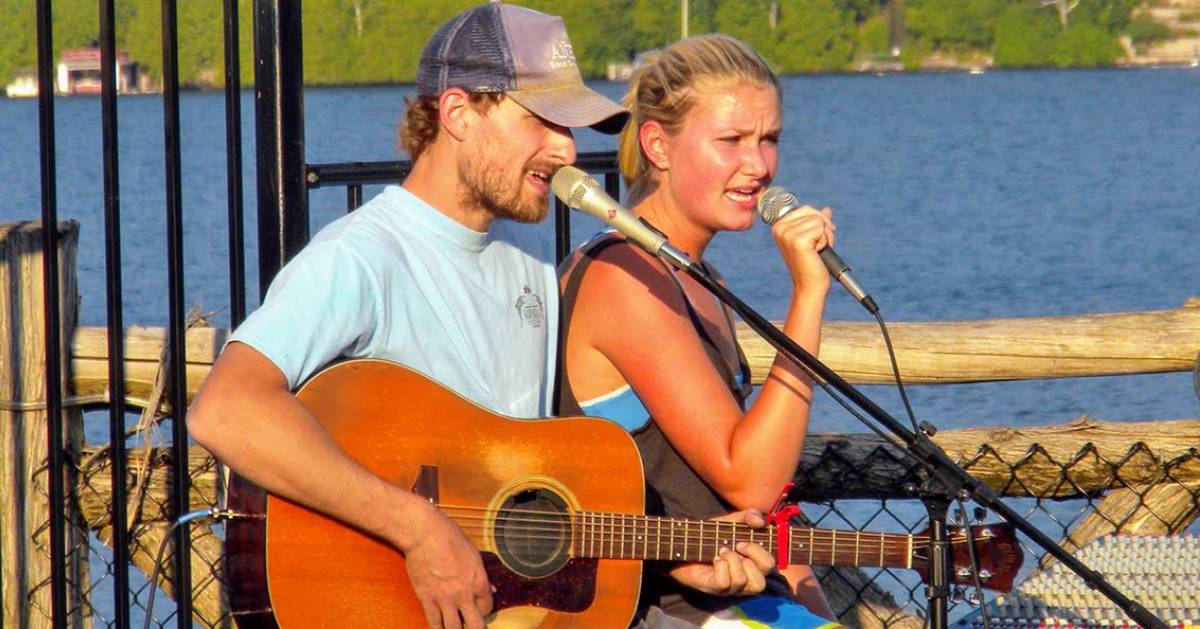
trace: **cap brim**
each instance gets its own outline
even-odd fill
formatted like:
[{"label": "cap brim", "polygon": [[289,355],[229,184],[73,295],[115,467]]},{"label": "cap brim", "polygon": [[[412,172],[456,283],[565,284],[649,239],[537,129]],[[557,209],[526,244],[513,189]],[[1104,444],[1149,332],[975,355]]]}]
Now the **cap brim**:
[{"label": "cap brim", "polygon": [[629,113],[624,107],[582,84],[575,84],[551,89],[535,90],[515,90],[506,92],[507,96],[530,111],[551,122],[567,127],[590,127],[602,133],[611,134],[619,133],[628,119]]}]

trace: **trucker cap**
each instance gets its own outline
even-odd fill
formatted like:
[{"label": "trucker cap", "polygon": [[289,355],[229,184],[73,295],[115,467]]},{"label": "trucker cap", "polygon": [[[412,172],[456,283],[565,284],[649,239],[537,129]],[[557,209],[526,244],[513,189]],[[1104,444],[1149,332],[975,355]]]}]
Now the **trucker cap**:
[{"label": "trucker cap", "polygon": [[491,2],[462,12],[440,27],[422,51],[417,76],[417,91],[420,96],[436,96],[452,86],[471,92],[502,92],[533,113],[553,123],[568,127],[588,126],[604,133],[619,133],[629,116],[625,108],[589,88],[583,83],[562,18],[513,5]]}]

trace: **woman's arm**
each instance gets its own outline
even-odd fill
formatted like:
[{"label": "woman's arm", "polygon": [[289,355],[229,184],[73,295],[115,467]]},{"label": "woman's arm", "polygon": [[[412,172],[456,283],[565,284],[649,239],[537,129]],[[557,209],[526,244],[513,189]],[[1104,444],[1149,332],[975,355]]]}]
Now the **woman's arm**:
[{"label": "woman's arm", "polygon": [[[720,373],[713,366],[693,326],[678,286],[661,264],[631,247],[613,247],[602,252],[583,279],[571,324],[568,352],[569,373],[591,372],[598,362],[608,363],[634,389],[668,439],[705,482],[737,508],[769,510],[784,484],[792,479],[803,446],[811,400],[811,380],[783,358],[777,359],[755,403],[743,414]],[[772,229],[791,273],[794,287],[783,331],[814,355],[819,347],[821,318],[830,279],[816,252],[832,240],[828,213],[792,211]],[[575,377],[571,385],[579,392]]]}]

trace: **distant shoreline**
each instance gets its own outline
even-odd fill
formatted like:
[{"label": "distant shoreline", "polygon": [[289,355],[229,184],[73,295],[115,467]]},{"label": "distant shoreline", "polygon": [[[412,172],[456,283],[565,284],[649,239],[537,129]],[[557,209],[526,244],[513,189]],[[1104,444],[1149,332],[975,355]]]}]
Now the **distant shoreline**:
[{"label": "distant shoreline", "polygon": [[[1139,58],[1125,59],[1110,65],[1088,66],[1035,66],[1013,67],[941,60],[920,68],[906,68],[899,62],[863,62],[850,69],[838,71],[780,73],[779,77],[820,77],[837,76],[951,74],[955,73],[976,74],[996,72],[1046,71],[1152,70],[1157,69],[1187,69],[1200,67],[1196,60],[1184,61],[1170,59]],[[335,89],[414,86],[413,82],[365,82],[361,83],[305,83],[305,89]],[[180,92],[205,93],[222,91],[223,87],[212,85],[190,85],[180,87]],[[161,91],[155,91],[122,93],[119,97],[161,95]],[[29,96],[7,96],[0,91],[0,99],[11,100],[36,100],[36,94]],[[585,80],[591,82],[623,83],[624,81],[596,77]],[[61,95],[57,97],[99,97],[101,94],[81,94]],[[254,85],[243,84],[241,91],[252,90]]]}]

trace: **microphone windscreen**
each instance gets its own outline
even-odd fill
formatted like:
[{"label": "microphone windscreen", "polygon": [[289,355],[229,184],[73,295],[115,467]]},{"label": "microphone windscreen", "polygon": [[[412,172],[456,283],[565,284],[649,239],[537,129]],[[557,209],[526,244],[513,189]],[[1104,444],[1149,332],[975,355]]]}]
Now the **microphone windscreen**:
[{"label": "microphone windscreen", "polygon": [[551,187],[555,195],[570,207],[578,210],[583,197],[590,188],[599,186],[598,182],[581,169],[571,166],[561,166],[551,179]]},{"label": "microphone windscreen", "polygon": [[757,210],[763,222],[772,226],[782,215],[791,209],[800,205],[797,198],[785,189],[774,185],[761,193],[757,201]]}]

